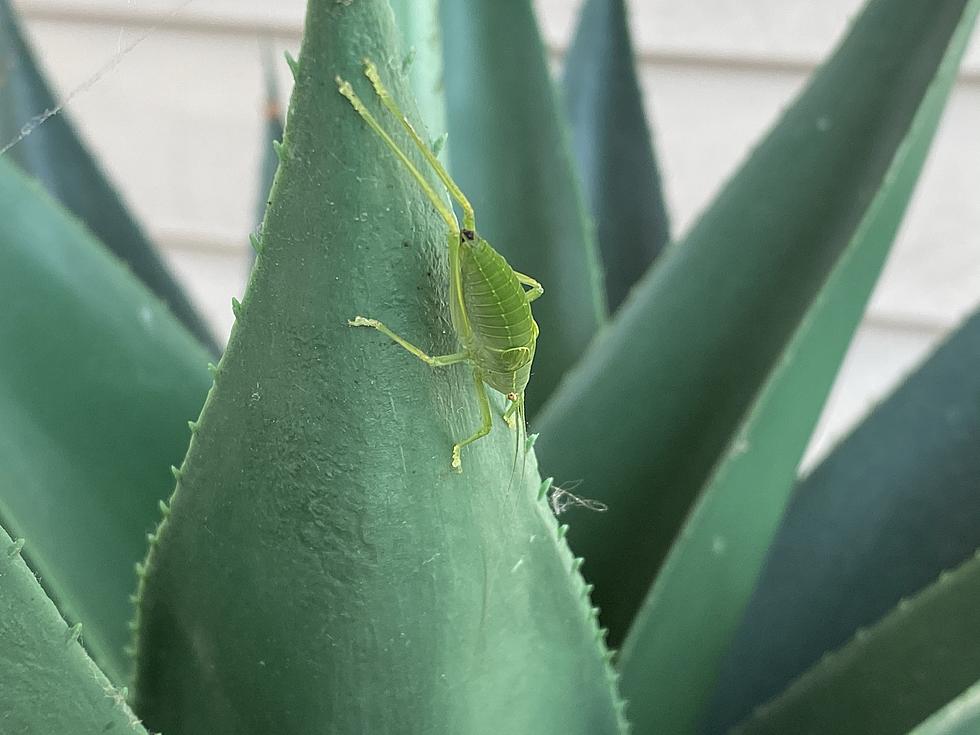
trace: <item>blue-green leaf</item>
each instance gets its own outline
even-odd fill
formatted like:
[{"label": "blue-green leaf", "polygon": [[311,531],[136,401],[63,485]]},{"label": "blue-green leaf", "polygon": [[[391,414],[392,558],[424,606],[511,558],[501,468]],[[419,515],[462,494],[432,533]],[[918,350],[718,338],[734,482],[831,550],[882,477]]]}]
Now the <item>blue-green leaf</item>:
[{"label": "blue-green leaf", "polygon": [[338,91],[336,77],[344,78],[417,163],[423,160],[393,116],[383,109],[362,71],[368,56],[413,124],[419,120],[396,49],[397,39],[386,0],[311,3],[282,149],[283,159],[263,227],[263,244],[230,339],[179,476],[178,488],[147,560],[139,603],[137,711],[163,732],[251,735],[414,733],[612,735],[622,732],[621,706],[583,580],[544,498],[531,451],[525,457],[523,439],[497,418],[489,435],[463,449],[461,474],[450,469],[451,444],[480,425],[471,367],[430,368],[374,330],[350,328],[348,320],[359,314],[379,319],[439,355],[456,349],[449,323],[446,226],[411,175]]},{"label": "blue-green leaf", "polygon": [[[620,658],[624,694],[632,703],[630,718],[642,732],[697,733],[726,653],[739,624],[796,478],[796,470],[839,366],[885,260],[927,154],[951,88],[980,3],[967,7],[957,0],[932,5],[902,0],[879,0],[869,4],[835,54],[812,84],[844,72],[848,77],[836,79],[837,94],[846,98],[851,91],[902,68],[896,82],[904,91],[876,108],[879,126],[855,127],[846,150],[876,146],[886,134],[894,144],[888,151],[891,159],[861,220],[819,292],[706,485],[631,628]],[[846,126],[847,113],[833,112],[832,117]],[[866,68],[864,76],[853,72],[858,64]],[[808,100],[805,92],[797,106]]]},{"label": "blue-green leaf", "polygon": [[565,62],[563,88],[565,105],[571,125],[573,150],[584,185],[584,189],[595,223],[605,276],[606,292],[610,311],[617,309],[633,286],[670,240],[669,221],[643,106],[642,95],[636,71],[624,0],[587,0],[582,9],[576,33]]},{"label": "blue-green leaf", "polygon": [[126,682],[129,662],[123,650],[130,640],[131,596],[137,583],[133,567],[145,554],[147,532],[153,530],[159,503],[174,488],[169,466],[180,462],[189,441],[187,421],[197,416],[208,389],[207,353],[160,302],[109,252],[14,165],[0,158],[0,372],[0,519],[11,532],[30,539],[28,559],[67,620],[86,624],[84,643],[103,670],[116,684]]},{"label": "blue-green leaf", "polygon": [[546,294],[534,304],[534,313],[541,330],[527,401],[529,415],[533,415],[567,370],[579,358],[605,318],[605,302],[598,253],[559,114],[557,96],[549,74],[544,51],[529,0],[468,0],[442,0],[441,11],[446,62],[445,76],[452,172],[476,208],[478,229],[518,270],[541,281]]},{"label": "blue-green leaf", "polygon": [[875,622],[904,596],[912,595],[944,570],[958,565],[980,546],[980,504],[976,503],[980,473],[980,369],[980,313],[976,314],[799,484],[769,552],[762,574],[722,670],[710,719],[710,732],[723,733],[756,705],[772,697],[826,653],[842,644],[860,627]]},{"label": "blue-green leaf", "polygon": [[[262,223],[268,204],[270,193],[280,163],[276,148],[282,142],[284,126],[275,66],[273,62],[271,52],[267,49],[263,62],[265,73],[265,96],[263,150],[256,204],[256,223]],[[261,230],[253,235],[253,246],[256,251],[261,248]],[[253,262],[257,253],[253,251]]]},{"label": "blue-green leaf", "polygon": [[146,735],[145,730],[125,703],[125,692],[115,689],[79,645],[79,638],[86,635],[85,628],[67,625],[21,557],[25,545],[23,539],[14,542],[0,526],[0,731],[7,735],[94,735],[106,733]]},{"label": "blue-green leaf", "polygon": [[[0,148],[15,140],[25,127],[31,132],[2,155],[10,158],[43,184],[50,194],[83,221],[98,239],[130,267],[149,289],[165,302],[184,325],[215,354],[220,351],[204,322],[197,313],[96,162],[81,141],[65,112],[47,116],[57,108],[57,104],[20,31],[8,0],[0,0]],[[42,125],[32,127],[39,116],[46,116]]]},{"label": "blue-green leaf", "polygon": [[[439,15],[439,0],[389,0],[402,43],[401,48],[405,55],[403,63],[418,105],[420,115],[429,136],[437,139],[446,132],[446,114],[443,75],[443,46]],[[444,147],[439,156],[445,161],[448,157]]]},{"label": "blue-green leaf", "polygon": [[756,710],[752,717],[734,731],[735,735],[903,735],[980,678],[980,617],[975,613],[980,605],[980,555],[948,573],[911,599],[904,601],[873,627],[860,631],[846,646],[824,658],[774,700]]},{"label": "blue-green leaf", "polygon": [[[574,548],[589,561],[584,569],[596,586],[595,597],[614,641],[622,638],[687,515],[729,448],[738,448],[738,433],[777,367],[792,354],[791,343],[834,268],[852,255],[845,255],[906,138],[963,12],[964,1],[874,0],[847,38],[683,240],[667,249],[539,416],[539,456],[546,471],[562,481],[583,480],[578,492],[607,504],[607,513],[580,514],[569,536]],[[819,328],[828,337],[827,351],[812,367],[820,382],[800,388],[801,410],[810,411],[822,400],[821,390],[835,370],[841,335]],[[809,414],[801,413],[779,451],[779,473],[760,478],[770,490],[806,427]],[[892,207],[874,236],[879,239],[899,221],[904,179]],[[845,343],[852,311],[864,303],[866,291],[848,294],[843,319]],[[775,498],[765,517],[778,512],[782,501]]]}]

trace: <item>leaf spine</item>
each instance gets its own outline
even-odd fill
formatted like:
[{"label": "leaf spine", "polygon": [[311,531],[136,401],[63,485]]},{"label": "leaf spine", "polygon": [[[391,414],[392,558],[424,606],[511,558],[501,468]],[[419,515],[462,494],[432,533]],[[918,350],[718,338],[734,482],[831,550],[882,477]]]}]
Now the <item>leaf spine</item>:
[{"label": "leaf spine", "polygon": [[285,152],[284,145],[281,141],[273,140],[272,145],[275,153],[280,162],[283,162],[285,159]]},{"label": "leaf spine", "polygon": [[77,623],[67,629],[65,636],[65,643],[69,645],[79,640],[82,632],[82,623]]},{"label": "leaf spine", "polygon": [[284,50],[284,57],[293,78],[294,82],[298,80],[300,69],[300,65],[297,59],[293,56],[289,50]]}]

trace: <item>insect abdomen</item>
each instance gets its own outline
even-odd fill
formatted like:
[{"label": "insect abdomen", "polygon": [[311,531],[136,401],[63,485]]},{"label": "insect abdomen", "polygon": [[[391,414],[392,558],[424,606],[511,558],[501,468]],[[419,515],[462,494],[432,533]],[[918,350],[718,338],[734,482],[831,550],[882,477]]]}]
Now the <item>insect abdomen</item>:
[{"label": "insect abdomen", "polygon": [[[461,249],[461,267],[463,300],[473,334],[469,348],[475,355],[481,367],[490,372],[502,374],[500,381],[488,380],[493,387],[504,392],[520,392],[527,379],[524,375],[502,377],[511,373],[528,373],[533,355],[537,332],[524,289],[506,260],[482,239],[465,242]],[[513,384],[515,377],[520,385]]]}]

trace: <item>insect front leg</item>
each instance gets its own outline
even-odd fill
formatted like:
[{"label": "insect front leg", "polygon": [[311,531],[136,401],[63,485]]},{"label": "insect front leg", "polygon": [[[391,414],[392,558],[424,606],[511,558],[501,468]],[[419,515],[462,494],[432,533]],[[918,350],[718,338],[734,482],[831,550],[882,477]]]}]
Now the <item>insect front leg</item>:
[{"label": "insect front leg", "polygon": [[488,435],[492,429],[492,417],[491,408],[482,373],[474,367],[474,376],[478,401],[481,413],[482,423],[479,429],[471,436],[453,445],[451,465],[454,470],[461,471],[461,449],[466,446]]},{"label": "insect front leg", "polygon": [[347,320],[350,327],[370,327],[380,331],[419,359],[434,367],[446,366],[469,360],[469,354],[465,351],[439,356],[430,356],[418,347],[399,336],[379,321],[360,316],[356,316],[353,320]]}]

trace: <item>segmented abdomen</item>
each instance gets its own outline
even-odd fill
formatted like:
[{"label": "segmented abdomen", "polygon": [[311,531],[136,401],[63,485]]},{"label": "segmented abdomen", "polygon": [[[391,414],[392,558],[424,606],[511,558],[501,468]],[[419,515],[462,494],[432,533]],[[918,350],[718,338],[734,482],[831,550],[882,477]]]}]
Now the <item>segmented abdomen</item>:
[{"label": "segmented abdomen", "polygon": [[[460,250],[463,300],[473,333],[473,343],[467,346],[476,355],[479,366],[495,373],[529,372],[521,369],[532,361],[537,332],[524,289],[506,260],[482,239],[464,242]],[[506,392],[510,392],[512,380],[508,380]],[[521,377],[517,382],[526,383],[526,377]],[[523,390],[523,383],[515,391]],[[496,389],[501,389],[488,380]]]}]

